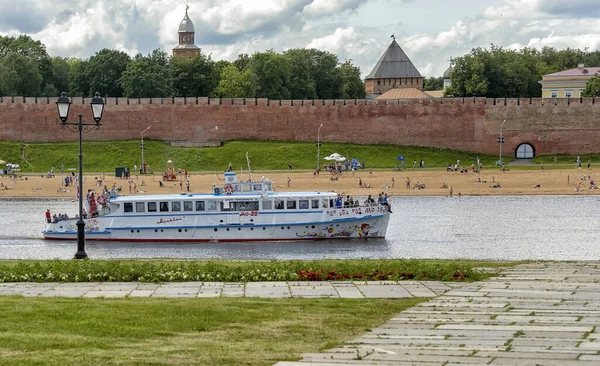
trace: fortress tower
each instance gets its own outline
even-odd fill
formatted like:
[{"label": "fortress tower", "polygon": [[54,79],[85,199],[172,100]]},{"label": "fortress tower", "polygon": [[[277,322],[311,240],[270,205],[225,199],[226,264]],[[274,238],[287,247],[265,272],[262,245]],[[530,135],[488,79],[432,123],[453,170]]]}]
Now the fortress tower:
[{"label": "fortress tower", "polygon": [[191,20],[188,15],[189,6],[186,5],[186,10],[185,15],[182,21],[179,26],[178,32],[179,36],[179,43],[173,50],[173,56],[176,57],[192,58],[200,54],[201,49],[195,45],[195,31],[194,26]]},{"label": "fortress tower", "polygon": [[392,36],[393,40],[385,52],[381,57],[369,75],[365,78],[366,90],[367,94],[375,95],[379,95],[393,89],[413,88],[422,91],[424,79],[408,57],[397,43],[394,36]]}]

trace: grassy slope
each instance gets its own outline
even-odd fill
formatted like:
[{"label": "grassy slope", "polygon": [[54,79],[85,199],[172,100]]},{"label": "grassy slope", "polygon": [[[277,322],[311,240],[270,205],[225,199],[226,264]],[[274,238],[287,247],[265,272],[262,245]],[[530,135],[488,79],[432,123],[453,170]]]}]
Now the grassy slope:
[{"label": "grassy slope", "polygon": [[0,297],[0,358],[3,365],[55,364],[59,365],[102,364],[184,364],[207,365],[271,365],[280,360],[299,360],[302,353],[315,352],[349,340],[382,323],[395,314],[423,300],[421,299],[370,299],[354,300],[332,299],[246,299],[242,298],[204,299],[68,299]]},{"label": "grassy slope", "polygon": [[[291,162],[295,169],[314,169],[317,162],[317,151],[313,142],[241,141],[233,141],[216,148],[187,148],[173,147],[166,143],[159,141],[145,140],[145,159],[154,171],[162,171],[168,158],[174,162],[175,166],[192,171],[223,171],[231,161],[234,169],[247,168],[245,153],[248,152],[252,163],[252,168],[258,170],[287,169],[287,163]],[[406,167],[412,167],[413,160],[424,159],[426,167],[444,167],[458,159],[464,164],[470,165],[478,155],[484,165],[493,165],[497,157],[444,149],[385,145],[361,145],[337,143],[324,143],[321,148],[321,164],[328,163],[322,158],[335,152],[339,153],[349,158],[358,158],[366,167],[379,168],[391,168],[395,166],[398,155],[405,155]],[[27,144],[16,142],[0,142],[0,158],[8,162],[20,164],[23,172],[48,172],[52,166],[57,171],[62,162],[66,168],[76,168],[78,159],[78,143],[59,143]],[[83,148],[84,160],[84,171],[93,172],[105,171],[109,172],[125,164],[130,167],[141,162],[140,140],[127,141],[84,142]]]}]

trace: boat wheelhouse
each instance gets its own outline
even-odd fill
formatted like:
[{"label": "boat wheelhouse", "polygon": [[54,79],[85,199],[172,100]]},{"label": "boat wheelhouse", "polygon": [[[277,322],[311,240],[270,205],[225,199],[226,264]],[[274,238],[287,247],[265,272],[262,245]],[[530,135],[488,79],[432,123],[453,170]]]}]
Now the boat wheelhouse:
[{"label": "boat wheelhouse", "polygon": [[[225,183],[221,188],[214,185],[211,193],[202,193],[137,196],[120,196],[112,198],[102,205],[98,216],[84,219],[87,240],[155,242],[278,241],[286,240],[385,237],[389,218],[389,206],[377,204],[359,205],[346,202],[334,192],[274,192],[272,182],[264,180],[257,182],[239,182],[235,173],[225,173]],[[47,223],[43,232],[44,238],[61,240],[76,239],[77,234],[76,219]]]}]

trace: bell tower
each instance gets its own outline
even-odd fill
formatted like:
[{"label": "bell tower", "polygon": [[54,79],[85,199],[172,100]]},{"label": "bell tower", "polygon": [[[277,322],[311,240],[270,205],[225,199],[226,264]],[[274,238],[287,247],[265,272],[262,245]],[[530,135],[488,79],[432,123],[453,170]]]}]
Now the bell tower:
[{"label": "bell tower", "polygon": [[201,49],[195,45],[195,31],[193,23],[189,17],[188,12],[189,7],[190,6],[186,5],[186,10],[185,15],[179,26],[178,33],[179,44],[173,49],[173,57],[179,57],[192,58],[200,54]]}]

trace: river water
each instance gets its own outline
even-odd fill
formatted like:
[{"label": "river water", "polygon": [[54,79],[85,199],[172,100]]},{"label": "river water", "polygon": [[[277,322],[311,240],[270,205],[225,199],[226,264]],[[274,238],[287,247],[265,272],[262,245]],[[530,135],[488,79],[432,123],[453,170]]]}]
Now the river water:
[{"label": "river water", "polygon": [[[598,211],[600,196],[464,196],[460,197],[392,197],[393,211],[386,239],[368,240],[348,240],[253,243],[176,243],[162,244],[152,243],[86,242],[86,251],[90,258],[212,258],[235,259],[312,259],[335,258],[416,258],[516,260],[600,260],[600,221]],[[47,241],[42,239],[41,232],[44,226],[44,214],[47,207],[53,212],[62,212],[74,216],[77,211],[77,203],[70,200],[56,199],[38,200],[0,200],[0,259],[70,259],[76,251],[76,241]]]}]

